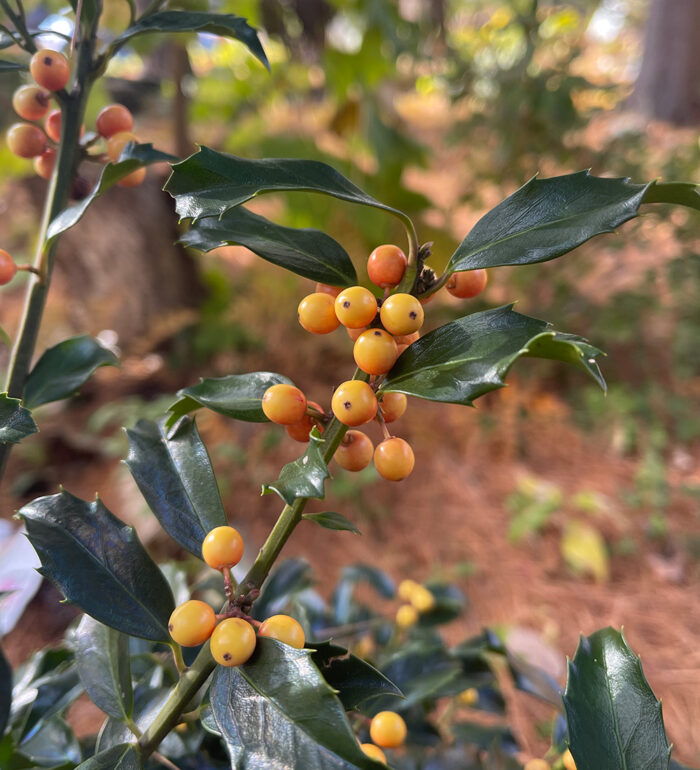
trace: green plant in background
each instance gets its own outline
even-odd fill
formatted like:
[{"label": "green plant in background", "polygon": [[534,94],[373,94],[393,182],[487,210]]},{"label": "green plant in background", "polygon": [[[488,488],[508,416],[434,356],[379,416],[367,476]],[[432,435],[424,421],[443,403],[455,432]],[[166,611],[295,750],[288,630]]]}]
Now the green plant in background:
[{"label": "green plant in background", "polygon": [[[166,187],[188,229],[182,241],[205,252],[223,244],[241,244],[266,260],[320,284],[299,306],[300,323],[317,334],[345,325],[356,338],[353,351],[358,368],[334,393],[330,408],[310,402],[283,373],[258,372],[206,379],[179,392],[165,420],[141,420],[129,430],[128,468],[159,524],[183,550],[221,573],[218,580],[188,581],[200,569],[159,568],[130,529],[98,499],[91,503],[64,492],[33,500],[19,510],[46,577],[85,613],[63,649],[41,651],[14,675],[0,656],[0,757],[9,768],[141,768],[177,762],[180,767],[379,768],[520,767],[512,734],[504,724],[489,728],[460,715],[462,706],[503,711],[491,658],[499,657],[518,686],[549,701],[559,712],[550,759],[585,770],[670,766],[660,707],[621,634],[608,628],[580,641],[563,700],[555,683],[517,658],[490,632],[448,648],[434,628],[459,616],[464,599],[452,586],[405,581],[398,587],[374,565],[346,567],[329,604],[312,591],[307,568],[300,561],[277,565],[281,551],[297,526],[321,525],[332,538],[357,529],[342,511],[304,511],[309,501],[323,499],[332,457],[357,471],[374,460],[379,476],[397,481],[412,472],[414,450],[387,427],[405,409],[405,396],[466,405],[500,386],[519,358],[534,357],[569,363],[606,387],[596,361],[601,352],[582,338],[513,311],[509,305],[462,316],[418,338],[426,300],[443,287],[458,297],[474,296],[485,284],[484,268],[537,263],[553,259],[637,216],[642,205],[664,202],[700,208],[694,185],[667,183],[638,184],[581,173],[530,181],[479,220],[451,256],[441,276],[427,266],[431,248],[420,243],[411,217],[363,191],[335,169],[319,161],[284,158],[245,159],[203,148],[181,162],[123,134],[106,147],[111,157],[95,188],[68,206],[78,163],[101,139],[80,133],[91,85],[125,42],[147,32],[206,31],[239,39],[266,64],[256,32],[243,18],[227,14],[161,10],[154,3],[107,44],[99,36],[100,2],[86,2],[78,14],[72,61],[53,53],[38,53],[21,5],[1,0],[10,22],[2,44],[25,51],[3,69],[23,68],[32,54],[32,76],[58,100],[61,126],[24,314],[14,345],[6,393],[0,399],[0,439],[5,463],[11,447],[37,430],[31,410],[73,394],[99,366],[116,364],[115,355],[87,336],[69,339],[48,350],[31,366],[58,240],[112,184],[141,178],[144,165],[165,160],[173,164]],[[242,421],[279,423],[309,448],[264,485],[263,494],[278,494],[285,506],[246,574],[231,574],[244,553],[243,540],[229,524],[207,451],[191,415],[202,408]],[[321,230],[281,226],[242,205],[261,194],[296,192],[320,195],[395,218],[407,235],[407,256],[396,246],[378,247],[367,268],[374,290],[358,286],[356,269],[343,246]],[[67,708],[84,691],[108,716],[98,736],[78,741],[63,717]],[[30,121],[10,136],[10,145],[22,155],[44,153],[47,139]],[[393,619],[354,598],[357,583],[368,583],[380,597],[404,602]],[[385,435],[376,450],[356,427],[376,418]],[[42,70],[55,64],[66,80],[55,89]],[[337,640],[356,640],[365,656],[350,654]],[[9,281],[14,262],[3,261]],[[195,589],[208,601],[189,598]]]}]

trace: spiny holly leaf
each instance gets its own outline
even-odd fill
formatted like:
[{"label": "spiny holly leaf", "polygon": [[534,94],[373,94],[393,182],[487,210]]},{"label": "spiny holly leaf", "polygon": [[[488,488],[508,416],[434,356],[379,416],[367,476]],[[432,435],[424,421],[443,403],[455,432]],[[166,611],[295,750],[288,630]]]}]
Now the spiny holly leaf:
[{"label": "spiny holly leaf", "polygon": [[348,254],[340,244],[322,231],[308,228],[291,228],[278,225],[263,217],[255,214],[241,206],[225,213],[221,218],[209,217],[198,220],[181,239],[180,243],[206,252],[223,245],[232,244],[245,246],[264,259],[311,280],[337,286],[349,286],[357,283],[356,271]]},{"label": "spiny holly leaf", "polygon": [[197,220],[203,217],[221,216],[228,211],[262,193],[288,191],[308,191],[329,195],[350,202],[382,209],[406,221],[406,214],[383,204],[364,192],[329,165],[318,161],[295,159],[269,159],[251,160],[217,152],[203,146],[198,152],[172,167],[172,173],[164,188],[176,199],[176,212],[183,218]]},{"label": "spiny holly leaf", "polygon": [[7,660],[4,655],[2,648],[0,646],[0,737],[4,733],[5,727],[9,718],[12,701],[12,695],[13,679],[12,670]]},{"label": "spiny holly leaf", "polygon": [[88,615],[84,615],[74,636],[75,658],[81,680],[89,697],[106,714],[122,721],[129,719],[132,713],[133,701],[128,638],[123,634],[95,620]]},{"label": "spiny holly leaf", "polygon": [[654,695],[644,675],[639,658],[630,649],[621,633],[609,627],[581,639],[574,660],[569,662],[568,678],[564,699],[569,731],[570,748],[578,770],[631,770],[646,769],[663,770],[669,767],[670,749],[664,729],[661,704]]},{"label": "spiny holly leaf", "polygon": [[654,182],[648,187],[643,199],[642,203],[646,204],[657,203],[665,203],[683,205],[700,211],[700,186],[694,183],[686,183],[678,182],[662,183]]},{"label": "spiny holly leaf", "polygon": [[2,393],[0,397],[0,443],[6,444],[11,443],[17,443],[24,438],[37,432],[38,430],[29,410],[23,407],[20,400],[9,397],[7,393]]},{"label": "spiny holly leaf", "polygon": [[614,231],[615,227],[635,217],[649,185],[632,184],[626,179],[609,179],[592,176],[587,171],[546,179],[532,179],[479,220],[452,256],[446,269],[447,273],[505,265],[528,264],[550,260],[567,253],[595,235]]},{"label": "spiny holly leaf", "polygon": [[266,390],[274,384],[293,384],[289,379],[279,374],[268,372],[255,372],[231,376],[201,379],[199,384],[182,389],[176,393],[181,398],[168,408],[171,413],[165,424],[168,429],[182,416],[201,407],[205,407],[225,416],[244,421],[255,422],[266,422],[267,418],[262,411],[261,400]]},{"label": "spiny holly leaf", "polygon": [[142,546],[133,528],[127,526],[113,515],[98,498],[90,503],[63,491],[56,495],[39,498],[21,508],[18,514],[25,520],[28,538],[36,550],[42,563],[41,572],[53,582],[70,602],[76,604],[95,619],[126,634],[158,641],[168,641],[167,623],[174,608],[172,593],[163,575]]},{"label": "spiny holly leaf", "polygon": [[223,736],[233,767],[245,767],[251,770],[274,767],[278,770],[301,768],[305,770],[374,770],[383,767],[362,752],[346,718],[343,706],[313,663],[310,650],[294,648],[271,639],[261,638],[252,657],[245,665],[233,668],[217,667],[210,689],[211,706],[217,725]]},{"label": "spiny holly leaf", "polygon": [[114,353],[89,336],[81,335],[66,340],[45,351],[30,373],[26,381],[24,392],[24,404],[30,408],[66,398],[74,394],[89,378],[97,368],[104,366],[118,366],[119,362]]},{"label": "spiny holly leaf", "polygon": [[149,143],[128,143],[122,152],[119,161],[115,163],[107,163],[104,167],[96,185],[88,196],[79,202],[67,208],[53,219],[48,229],[47,236],[47,242],[51,242],[55,238],[78,223],[94,200],[131,173],[141,168],[155,163],[177,161],[176,157],[157,150]]},{"label": "spiny holly leaf", "polygon": [[437,328],[414,343],[401,355],[378,392],[401,392],[429,400],[471,405],[474,399],[504,385],[504,378],[515,361],[522,356],[536,357],[564,361],[584,370],[605,390],[605,383],[595,360],[602,352],[579,337],[550,330],[550,324],[514,312],[510,305],[470,315]]},{"label": "spiny holly leaf", "polygon": [[75,770],[140,770],[143,766],[137,748],[134,744],[123,743],[100,752],[78,766]]},{"label": "spiny holly leaf", "polygon": [[269,63],[258,37],[257,30],[249,25],[246,19],[232,14],[220,14],[204,12],[178,11],[161,11],[143,17],[118,36],[112,43],[112,49],[117,50],[130,40],[139,35],[156,32],[161,33],[203,32],[236,39],[243,43],[264,66],[269,69]]},{"label": "spiny holly leaf", "polygon": [[325,480],[331,476],[321,450],[324,440],[315,426],[310,433],[309,445],[305,453],[298,459],[285,465],[281,470],[278,480],[270,484],[263,484],[262,495],[275,492],[290,506],[298,498],[323,498],[325,494]]},{"label": "spiny holly leaf", "polygon": [[208,453],[193,420],[183,416],[171,431],[167,432],[164,425],[141,419],[132,430],[126,430],[130,447],[126,463],[143,496],[163,527],[174,540],[191,553],[200,558],[202,541],[213,528],[227,525],[227,520]]},{"label": "spiny holly leaf", "polygon": [[355,534],[361,534],[359,529],[342,514],[335,512],[322,512],[320,513],[309,513],[303,514],[302,518],[314,522],[327,529],[342,531],[349,531]]}]

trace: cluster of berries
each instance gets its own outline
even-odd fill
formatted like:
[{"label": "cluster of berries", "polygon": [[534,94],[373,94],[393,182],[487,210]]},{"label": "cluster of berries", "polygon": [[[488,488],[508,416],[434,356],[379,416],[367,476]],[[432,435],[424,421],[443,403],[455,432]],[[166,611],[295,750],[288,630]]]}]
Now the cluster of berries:
[{"label": "cluster of berries", "polygon": [[434,608],[435,604],[435,598],[429,589],[422,585],[412,580],[403,580],[398,587],[398,596],[404,603],[398,609],[395,618],[396,625],[402,629],[406,629],[416,624],[421,614],[428,612]]},{"label": "cluster of berries", "polygon": [[[407,264],[406,256],[398,246],[388,244],[377,247],[369,256],[367,270],[370,281],[385,292],[381,301],[367,288],[358,285],[344,289],[317,283],[315,292],[303,298],[298,307],[298,319],[303,328],[314,334],[328,334],[343,324],[354,343],[353,354],[357,366],[369,376],[369,382],[359,379],[349,380],[339,385],[332,396],[331,411],[340,422],[353,429],[376,419],[382,426],[384,440],[375,448],[367,434],[357,430],[348,430],[334,457],[339,466],[351,471],[361,471],[373,460],[378,473],[387,480],[400,481],[412,472],[415,460],[412,448],[404,439],[392,436],[386,426],[403,415],[408,404],[403,393],[385,393],[378,400],[376,393],[382,377],[388,373],[405,350],[419,338],[424,319],[423,304],[415,295],[401,292],[390,293],[402,280]],[[315,425],[322,431],[330,416],[315,402],[307,402],[304,392],[293,386],[280,383],[269,388],[263,396],[262,408],[269,420],[285,426],[290,436],[299,441],[308,441],[311,428]],[[484,289],[488,278],[485,269],[453,274],[445,287],[452,295],[463,298],[474,297]]]},{"label": "cluster of berries", "polygon": [[399,748],[405,741],[407,729],[404,719],[394,711],[383,711],[376,714],[371,720],[369,730],[372,743],[361,743],[361,748],[366,755],[375,760],[386,764],[386,757],[382,748]]},{"label": "cluster of berries", "polygon": [[[60,109],[51,109],[51,94],[64,89],[70,78],[70,65],[64,54],[48,49],[36,51],[30,62],[30,72],[36,84],[22,86],[13,94],[12,104],[17,115],[27,122],[13,124],[7,131],[7,143],[10,150],[17,156],[34,160],[34,169],[39,176],[47,180],[51,178],[56,160],[56,150],[52,143],[60,143],[62,127],[62,113]],[[97,134],[106,141],[106,155],[112,162],[116,162],[127,143],[139,141],[131,131],[133,127],[133,116],[127,108],[117,103],[103,109],[97,116],[96,125]],[[145,178],[146,170],[141,167],[118,182],[121,187],[132,187],[141,184]],[[45,118],[43,129],[35,123]],[[81,197],[76,188],[75,197]],[[86,131],[83,125],[81,135]]]}]

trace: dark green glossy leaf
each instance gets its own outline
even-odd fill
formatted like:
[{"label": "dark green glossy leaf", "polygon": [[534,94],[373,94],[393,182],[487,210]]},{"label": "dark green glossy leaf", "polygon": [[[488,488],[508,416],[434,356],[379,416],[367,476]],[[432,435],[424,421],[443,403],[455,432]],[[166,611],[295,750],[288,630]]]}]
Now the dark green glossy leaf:
[{"label": "dark green glossy leaf", "polygon": [[308,191],[329,195],[350,202],[383,209],[405,220],[405,215],[393,208],[386,206],[364,192],[330,166],[319,161],[269,158],[258,160],[251,160],[217,152],[202,146],[199,151],[183,161],[174,165],[171,175],[164,188],[176,199],[176,212],[183,218],[197,220],[203,217],[221,216],[228,211],[262,193],[288,191]]},{"label": "dark green glossy leaf", "polygon": [[39,359],[27,378],[24,391],[24,404],[29,408],[66,398],[74,394],[87,381],[97,368],[104,366],[118,366],[119,362],[114,353],[89,336],[81,335],[66,340],[46,350]]},{"label": "dark green glossy leaf", "polygon": [[670,751],[664,728],[661,704],[654,695],[644,675],[640,660],[630,649],[621,633],[609,627],[581,639],[574,659],[569,662],[568,678],[564,699],[569,732],[570,748],[579,770],[636,770],[641,767],[662,770],[669,767]]},{"label": "dark green glossy leaf", "polygon": [[197,384],[178,391],[179,400],[169,407],[170,414],[165,427],[170,427],[182,416],[201,407],[205,407],[225,416],[244,421],[255,422],[266,422],[267,418],[262,411],[261,400],[266,390],[274,384],[293,384],[289,379],[279,374],[268,372],[255,372],[244,374],[235,374],[220,378],[204,378]]},{"label": "dark green glossy leaf", "polygon": [[11,443],[17,443],[24,438],[37,432],[38,430],[29,410],[23,407],[20,400],[9,397],[6,392],[0,395],[0,443],[6,444]]},{"label": "dark green glossy leaf", "polygon": [[24,756],[40,767],[52,768],[65,762],[79,763],[82,757],[78,741],[69,725],[62,718],[54,717],[42,724],[41,728],[20,743],[19,749]]},{"label": "dark green glossy leaf", "polygon": [[201,559],[201,544],[211,529],[228,524],[208,453],[194,422],[184,416],[169,433],[164,426],[143,419],[127,432],[130,447],[126,463],[149,506],[170,536],[184,548]]},{"label": "dark green glossy leaf", "polygon": [[88,695],[97,706],[108,715],[123,721],[131,717],[133,702],[128,638],[123,634],[85,615],[82,619],[74,636],[75,658],[81,680]]},{"label": "dark green glossy leaf", "polygon": [[142,546],[133,528],[123,524],[98,500],[90,504],[62,490],[60,494],[36,499],[19,510],[19,515],[25,520],[28,537],[42,561],[42,573],[54,583],[69,601],[77,605],[97,620],[127,634],[157,641],[168,641],[167,623],[174,607],[172,594],[165,578]]},{"label": "dark green glossy leaf", "polygon": [[311,431],[309,445],[305,453],[295,461],[287,464],[282,468],[278,480],[270,484],[264,484],[262,494],[277,493],[289,506],[298,498],[318,498],[323,499],[325,495],[325,481],[330,475],[321,448],[324,442],[315,426]]},{"label": "dark green glossy leaf", "polygon": [[420,614],[420,625],[424,627],[440,625],[450,622],[460,616],[464,610],[466,603],[465,595],[455,586],[435,583],[428,583],[427,587],[433,595],[435,603],[432,609]]},{"label": "dark green glossy leaf", "polygon": [[381,596],[386,599],[393,599],[396,594],[396,587],[394,581],[383,571],[370,565],[362,564],[355,564],[344,568],[333,595],[332,602],[334,614],[334,622],[338,625],[344,625],[355,620],[354,613],[353,594],[358,583],[366,582]]},{"label": "dark green glossy leaf", "polygon": [[361,534],[359,529],[342,514],[335,512],[322,512],[320,513],[311,513],[303,514],[302,518],[314,522],[327,529],[342,531],[349,531],[355,534]]},{"label": "dark green glossy leaf", "polygon": [[231,14],[220,14],[204,12],[174,11],[162,11],[145,16],[128,28],[112,42],[113,49],[119,49],[127,42],[136,36],[149,33],[166,33],[205,32],[235,39],[245,44],[252,54],[269,69],[269,64],[255,28],[251,27],[244,18]]},{"label": "dark green glossy leaf", "polygon": [[104,167],[97,183],[89,195],[79,202],[67,208],[53,219],[48,229],[47,238],[49,242],[78,223],[94,200],[131,173],[142,167],[161,162],[170,162],[177,161],[176,157],[159,151],[153,148],[152,144],[129,143],[123,150],[118,163],[107,163]]},{"label": "dark green glossy leaf", "polygon": [[504,385],[504,378],[517,359],[524,356],[552,359],[566,362],[584,370],[605,390],[605,384],[595,359],[602,353],[580,337],[553,331],[547,323],[514,312],[510,305],[470,315],[435,329],[411,345],[399,358],[378,392],[401,392],[430,400],[471,405],[474,399]]},{"label": "dark green glossy leaf", "polygon": [[684,183],[678,182],[662,183],[654,182],[648,187],[643,199],[642,203],[646,204],[657,203],[665,203],[681,205],[700,210],[700,186],[694,183]]},{"label": "dark green glossy leaf", "polygon": [[591,176],[588,171],[546,179],[532,179],[479,220],[451,257],[446,270],[452,272],[506,265],[519,265],[547,261],[563,255],[598,234],[614,232],[614,228],[635,217],[649,185],[632,184],[626,179],[610,179]]},{"label": "dark green glossy leaf", "polygon": [[276,614],[286,607],[290,600],[294,595],[307,589],[313,584],[310,565],[304,559],[288,559],[276,565],[263,585],[260,596],[253,605],[253,617],[260,620]]},{"label": "dark green glossy leaf", "polygon": [[180,240],[182,244],[206,252],[223,245],[243,245],[264,259],[311,280],[337,286],[348,286],[357,284],[357,276],[352,261],[343,247],[335,240],[320,230],[305,228],[293,228],[281,226],[240,206],[227,212],[221,217],[206,217],[197,221]]},{"label": "dark green glossy leaf", "polygon": [[5,60],[0,60],[0,73],[11,71],[26,70],[28,69],[27,65],[23,63],[16,62]]},{"label": "dark green glossy leaf", "polygon": [[312,662],[310,650],[299,650],[270,639],[259,639],[254,655],[247,664],[233,668],[218,667],[214,674],[210,692],[212,711],[226,744],[233,767],[262,770],[273,767],[279,770],[302,768],[306,770],[349,770],[356,768],[371,770],[382,767],[363,753],[349,725],[342,705]]},{"label": "dark green glossy leaf", "polygon": [[79,678],[76,666],[71,662],[66,661],[55,668],[28,680],[23,675],[13,691],[13,707],[10,721],[14,732],[24,740],[28,740],[43,727],[46,722],[57,716],[61,716],[65,711],[84,691]]},{"label": "dark green glossy leaf", "polygon": [[123,743],[100,752],[78,766],[77,770],[140,770],[143,766],[137,749],[134,744]]},{"label": "dark green glossy leaf", "polygon": [[7,660],[4,655],[2,648],[0,646],[0,736],[3,734],[8,721],[12,702],[12,697],[13,677],[12,670]]},{"label": "dark green glossy leaf", "polygon": [[456,722],[450,725],[450,730],[454,735],[456,739],[465,743],[475,745],[482,749],[487,750],[495,743],[501,745],[505,750],[515,752],[519,748],[511,731],[507,726],[495,725],[486,725],[473,722]]}]

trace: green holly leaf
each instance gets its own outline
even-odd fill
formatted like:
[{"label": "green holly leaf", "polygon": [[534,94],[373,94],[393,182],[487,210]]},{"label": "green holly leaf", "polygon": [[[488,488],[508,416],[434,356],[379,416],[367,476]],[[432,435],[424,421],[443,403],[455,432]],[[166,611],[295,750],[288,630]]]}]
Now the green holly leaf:
[{"label": "green holly leaf", "polygon": [[353,613],[355,608],[353,597],[356,586],[360,583],[366,583],[384,599],[393,599],[396,595],[396,586],[392,578],[379,568],[366,564],[353,564],[344,568],[339,581],[333,593],[332,601],[334,616],[334,622],[338,625],[346,625],[354,620]]},{"label": "green holly leaf", "polygon": [[89,336],[83,335],[68,339],[46,350],[42,355],[30,373],[26,381],[24,391],[24,404],[30,408],[66,398],[74,394],[88,380],[95,370],[103,366],[118,366],[119,362],[114,353]]},{"label": "green holly leaf", "polygon": [[519,748],[511,729],[504,725],[486,725],[474,722],[453,722],[450,726],[451,731],[457,740],[467,744],[474,745],[484,750],[490,750],[495,743],[510,752],[516,752]]},{"label": "green holly leaf", "polygon": [[242,245],[266,260],[311,280],[337,286],[348,286],[357,284],[356,271],[348,254],[340,244],[322,231],[308,228],[291,228],[278,225],[263,217],[255,214],[241,206],[227,212],[221,217],[206,217],[195,222],[178,242],[205,252],[223,245]]},{"label": "green holly leaf", "polygon": [[346,717],[344,707],[313,663],[310,650],[294,648],[271,639],[261,638],[251,659],[240,667],[217,667],[210,688],[211,708],[234,767],[274,767],[280,770],[299,768],[306,770],[375,770],[385,766],[370,759],[360,748]]},{"label": "green holly leaf", "polygon": [[22,402],[18,399],[9,397],[7,393],[1,393],[0,398],[0,443],[6,444],[11,443],[17,443],[28,436],[39,431],[31,415],[30,411],[22,406]]},{"label": "green holly leaf", "polygon": [[663,723],[661,703],[657,700],[644,675],[640,660],[630,649],[621,633],[609,627],[581,639],[574,659],[569,662],[568,677],[564,699],[569,731],[570,748],[578,770],[632,770],[638,768],[652,768],[662,770],[669,767],[670,750]]},{"label": "green holly leaf", "polygon": [[126,634],[156,641],[169,641],[167,624],[174,607],[172,593],[163,575],[142,546],[133,527],[127,526],[113,515],[99,499],[89,503],[63,491],[56,495],[39,498],[21,508],[17,514],[25,520],[28,537],[38,554],[42,564],[41,573],[54,583],[66,598],[97,620]]},{"label": "green holly leaf", "polygon": [[321,512],[319,513],[307,513],[302,515],[303,519],[311,521],[327,529],[341,531],[349,531],[355,534],[361,534],[360,530],[342,514],[335,512]]},{"label": "green holly leaf", "polygon": [[75,770],[139,770],[143,767],[136,745],[129,743],[123,743],[107,749],[98,753],[78,766]]},{"label": "green holly leaf", "polygon": [[12,670],[0,646],[0,737],[3,734],[9,718],[11,708],[12,700],[13,677]]},{"label": "green holly leaf", "polygon": [[89,697],[106,714],[122,721],[128,720],[132,715],[133,701],[128,637],[86,615],[82,619],[73,638],[76,662],[80,678]]},{"label": "green holly leaf", "polygon": [[82,758],[79,742],[70,726],[61,717],[54,717],[46,721],[39,729],[28,737],[22,740],[18,748],[20,752],[36,765],[49,768],[67,763],[78,764]]},{"label": "green holly leaf", "polygon": [[605,390],[605,383],[595,359],[602,353],[578,336],[553,331],[548,323],[513,312],[510,305],[467,316],[437,328],[414,343],[401,355],[378,392],[400,392],[429,400],[472,405],[473,399],[504,386],[504,378],[517,359],[524,356],[551,359],[569,363],[585,371]]},{"label": "green holly leaf", "polygon": [[324,440],[315,426],[310,433],[309,445],[305,453],[298,459],[285,465],[281,470],[278,480],[270,484],[264,484],[262,490],[263,495],[273,492],[277,493],[289,506],[298,498],[317,498],[322,499],[325,495],[325,480],[331,477],[321,449]]},{"label": "green holly leaf", "polygon": [[174,540],[191,553],[200,558],[202,542],[210,530],[228,523],[208,453],[193,420],[183,416],[169,433],[164,425],[141,419],[132,430],[126,430],[130,448],[126,464],[149,506],[163,527]]}]

